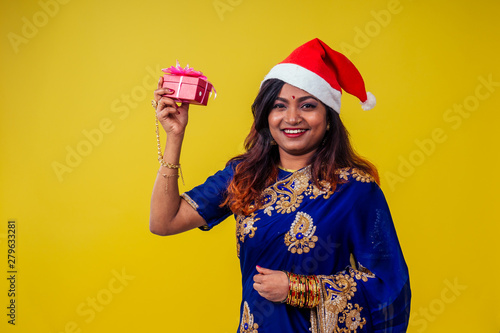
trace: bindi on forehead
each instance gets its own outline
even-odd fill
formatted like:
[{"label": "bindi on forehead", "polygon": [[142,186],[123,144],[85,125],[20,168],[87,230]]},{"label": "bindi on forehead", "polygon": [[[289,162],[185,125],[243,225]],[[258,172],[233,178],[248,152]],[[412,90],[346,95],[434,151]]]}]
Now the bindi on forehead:
[{"label": "bindi on forehead", "polygon": [[292,97],[291,95],[292,99],[295,99],[295,96],[292,95]]}]

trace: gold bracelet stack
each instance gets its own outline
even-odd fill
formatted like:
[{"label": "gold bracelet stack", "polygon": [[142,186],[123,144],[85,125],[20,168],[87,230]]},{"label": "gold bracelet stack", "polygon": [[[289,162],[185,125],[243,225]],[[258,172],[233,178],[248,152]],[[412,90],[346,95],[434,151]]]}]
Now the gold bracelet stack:
[{"label": "gold bracelet stack", "polygon": [[289,284],[289,290],[288,295],[284,302],[289,305],[296,307],[305,308],[311,308],[316,307],[319,303],[320,294],[319,282],[316,276],[312,275],[308,276],[295,274],[289,272],[285,272],[288,278]]},{"label": "gold bracelet stack", "polygon": [[[163,166],[170,169],[178,169],[180,173],[180,177],[182,181],[183,185],[185,185],[182,173],[181,165],[179,164],[173,164],[169,163],[164,160],[162,152],[161,147],[159,132],[159,126],[158,119],[159,118],[155,117],[156,133],[157,142],[158,156],[158,160],[161,166]],[[168,177],[163,176],[166,178]]]}]

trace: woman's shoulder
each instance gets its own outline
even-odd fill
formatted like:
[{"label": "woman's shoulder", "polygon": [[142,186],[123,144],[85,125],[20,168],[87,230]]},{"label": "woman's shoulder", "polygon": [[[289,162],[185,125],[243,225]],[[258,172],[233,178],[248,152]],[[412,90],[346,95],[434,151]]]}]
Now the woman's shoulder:
[{"label": "woman's shoulder", "polygon": [[356,201],[371,201],[377,199],[385,199],[383,192],[375,178],[369,174],[357,168],[349,167],[337,169],[335,173],[338,177],[338,182],[336,191],[350,195],[353,199],[356,198]]},{"label": "woman's shoulder", "polygon": [[242,162],[243,162],[244,158],[240,155],[232,158],[228,161],[227,161],[224,169],[232,170],[233,173],[235,171],[237,166]]},{"label": "woman's shoulder", "polygon": [[351,167],[346,167],[344,168],[339,168],[335,170],[335,174],[337,175],[339,183],[357,182],[361,183],[365,183],[367,184],[372,183],[376,184],[376,180],[369,174],[365,172],[360,169]]}]

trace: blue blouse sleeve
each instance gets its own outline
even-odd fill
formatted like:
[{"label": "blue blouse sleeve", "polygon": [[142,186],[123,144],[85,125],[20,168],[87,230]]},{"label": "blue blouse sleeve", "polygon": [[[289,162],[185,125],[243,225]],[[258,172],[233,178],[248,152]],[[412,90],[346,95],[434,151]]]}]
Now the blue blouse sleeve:
[{"label": "blue blouse sleeve", "polygon": [[227,188],[234,174],[234,166],[231,164],[210,177],[202,184],[182,194],[181,197],[189,203],[200,215],[206,221],[207,225],[199,228],[202,230],[209,230],[227,218],[232,213],[227,206],[219,207],[225,199]]},{"label": "blue blouse sleeve", "polygon": [[357,277],[365,276],[357,286],[362,291],[359,295],[370,310],[371,321],[373,332],[405,332],[409,321],[411,295],[409,281],[409,274],[397,236],[388,205],[382,192],[376,183],[366,184],[358,183],[359,195],[352,210],[349,226],[349,246],[357,264]]}]

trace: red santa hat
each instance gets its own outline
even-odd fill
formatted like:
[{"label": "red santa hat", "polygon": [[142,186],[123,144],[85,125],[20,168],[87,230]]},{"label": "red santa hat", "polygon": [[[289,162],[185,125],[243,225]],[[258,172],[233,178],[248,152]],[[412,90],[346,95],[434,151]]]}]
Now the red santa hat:
[{"label": "red santa hat", "polygon": [[332,49],[318,38],[316,38],[304,44],[296,49],[283,61],[271,69],[262,82],[271,79],[279,79],[289,84],[308,92],[333,109],[340,114],[341,99],[342,89],[360,99],[363,110],[369,110],[375,106],[376,100],[373,94],[366,92],[363,78],[352,62],[342,54]]}]

